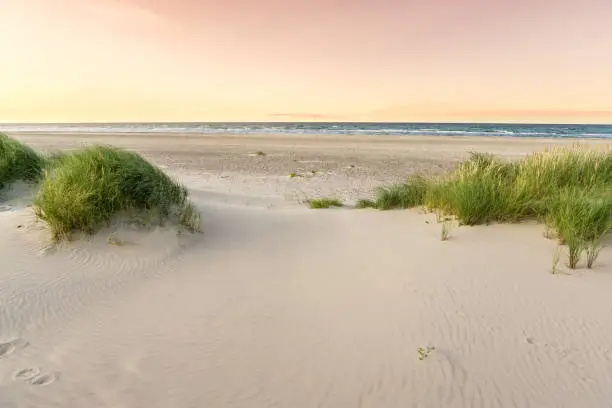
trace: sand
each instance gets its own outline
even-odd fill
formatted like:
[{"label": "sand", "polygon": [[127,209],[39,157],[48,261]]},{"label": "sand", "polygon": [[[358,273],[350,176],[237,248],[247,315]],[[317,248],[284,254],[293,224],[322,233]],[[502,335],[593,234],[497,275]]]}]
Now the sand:
[{"label": "sand", "polygon": [[[470,150],[489,151],[513,158],[563,142],[507,139],[398,138],[300,136],[198,137],[95,135],[16,135],[40,150],[69,149],[84,143],[112,143],[141,152],[187,184],[204,217],[203,234],[178,234],[172,226],[144,230],[117,225],[92,237],[54,247],[44,226],[36,222],[28,204],[32,189],[22,184],[3,195],[0,227],[0,407],[114,407],[292,407],[379,407],[610,407],[612,400],[612,249],[603,249],[596,269],[568,271],[563,254],[559,275],[549,273],[556,242],[543,238],[544,227],[533,223],[454,228],[448,241],[442,242],[435,217],[414,211],[309,210],[298,200],[332,192],[349,201],[368,195],[377,183],[393,181],[418,170],[440,171],[453,165]],[[420,361],[418,349],[434,348]],[[593,142],[610,149],[610,142]],[[291,171],[305,176],[288,178]],[[262,150],[266,156],[248,155]]]}]

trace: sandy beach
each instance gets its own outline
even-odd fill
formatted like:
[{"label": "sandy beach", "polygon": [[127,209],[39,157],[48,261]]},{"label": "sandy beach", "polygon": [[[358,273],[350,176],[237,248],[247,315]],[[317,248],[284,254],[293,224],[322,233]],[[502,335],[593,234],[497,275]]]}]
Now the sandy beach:
[{"label": "sandy beach", "polygon": [[[612,400],[612,243],[602,250],[596,269],[568,270],[562,254],[559,274],[551,274],[551,261],[557,242],[544,238],[544,226],[530,223],[453,228],[450,240],[440,241],[440,228],[433,215],[415,211],[356,210],[349,208],[315,211],[307,208],[302,200],[332,195],[349,204],[370,196],[378,185],[399,181],[416,172],[440,172],[452,168],[471,151],[487,152],[511,159],[552,147],[573,145],[574,140],[447,137],[268,135],[11,134],[36,149],[48,152],[78,148],[86,144],[110,144],[139,152],[185,184],[203,216],[203,234],[178,234],[171,225],[145,231],[116,225],[92,237],[53,246],[43,225],[36,222],[30,206],[32,190],[23,184],[2,193],[0,212],[0,408],[52,407],[73,408],[189,407],[300,408],[500,407],[541,408],[610,407]],[[580,142],[602,149],[612,149],[610,139]]]}]

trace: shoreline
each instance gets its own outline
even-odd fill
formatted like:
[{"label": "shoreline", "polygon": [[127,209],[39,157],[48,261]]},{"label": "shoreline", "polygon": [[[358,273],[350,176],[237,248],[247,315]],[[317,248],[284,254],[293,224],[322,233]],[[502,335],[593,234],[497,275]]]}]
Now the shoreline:
[{"label": "shoreline", "polygon": [[255,132],[245,133],[219,132],[215,133],[207,132],[198,133],[194,132],[118,132],[114,131],[104,132],[87,132],[77,131],[73,132],[59,131],[1,131],[11,137],[20,136],[39,136],[43,135],[56,136],[90,136],[101,137],[105,136],[166,137],[172,137],[176,136],[186,138],[211,137],[226,137],[283,138],[289,137],[298,138],[311,138],[315,137],[336,138],[373,138],[395,140],[399,139],[406,140],[415,139],[421,141],[428,139],[441,139],[474,141],[482,139],[517,140],[539,140],[552,143],[559,142],[578,142],[582,141],[597,142],[612,142],[612,137],[597,137],[593,136],[585,137],[547,137],[500,135],[469,135],[461,136],[457,135],[415,134],[401,134],[396,135],[367,133],[360,134],[350,133],[343,134],[335,133],[284,133],[280,132],[268,133],[259,133]]}]

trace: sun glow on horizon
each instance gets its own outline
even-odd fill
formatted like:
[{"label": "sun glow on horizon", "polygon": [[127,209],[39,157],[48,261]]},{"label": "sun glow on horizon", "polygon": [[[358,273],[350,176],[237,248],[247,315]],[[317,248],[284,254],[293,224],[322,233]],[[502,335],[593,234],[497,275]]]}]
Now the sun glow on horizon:
[{"label": "sun glow on horizon", "polygon": [[218,121],[310,121],[612,123],[612,54],[609,50],[612,33],[612,3],[602,0],[571,1],[521,0],[496,2],[441,0],[374,0],[330,2],[326,0],[237,0],[230,2],[187,0],[164,1],[74,0],[0,0],[0,47],[5,58],[0,75],[0,122],[195,122]]}]

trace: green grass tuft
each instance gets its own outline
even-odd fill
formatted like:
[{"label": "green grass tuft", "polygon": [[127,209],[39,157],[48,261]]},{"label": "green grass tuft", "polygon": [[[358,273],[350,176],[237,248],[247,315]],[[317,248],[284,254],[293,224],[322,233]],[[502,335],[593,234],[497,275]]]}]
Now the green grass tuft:
[{"label": "green grass tuft", "polygon": [[376,202],[368,199],[361,199],[356,202],[355,208],[359,209],[372,208],[377,208],[377,206]]},{"label": "green grass tuft", "polygon": [[44,164],[44,159],[31,148],[3,134],[0,134],[0,189],[5,187],[17,181],[36,181],[41,175]]},{"label": "green grass tuft", "polygon": [[187,190],[160,170],[137,154],[110,147],[96,146],[60,156],[49,168],[45,169],[39,192],[35,200],[35,210],[39,218],[47,223],[56,239],[69,238],[73,231],[95,232],[98,228],[108,222],[117,214],[126,211],[144,211],[159,217],[160,222],[172,215],[176,215],[179,221],[194,231],[200,220],[196,210],[187,200]]},{"label": "green grass tuft", "polygon": [[326,209],[332,207],[342,207],[343,205],[341,201],[337,199],[333,198],[322,198],[320,199],[316,199],[308,200],[307,203],[311,209]]},{"label": "green grass tuft", "polygon": [[428,187],[428,181],[424,178],[420,176],[413,176],[405,184],[397,184],[387,187],[382,187],[378,189],[375,203],[375,207],[384,210],[400,208],[410,208],[422,205],[423,204]]},{"label": "green grass tuft", "polygon": [[612,228],[612,151],[599,151],[581,147],[575,147],[535,153],[517,162],[503,161],[489,154],[474,153],[454,171],[436,178],[427,179],[415,175],[405,183],[379,189],[374,206],[379,209],[408,208],[423,206],[440,214],[454,216],[460,224],[473,225],[494,222],[514,222],[529,218],[533,218],[546,222],[549,227],[555,231],[558,238],[570,247],[570,263],[575,267],[583,251],[589,250],[591,260],[598,253],[593,249]]}]

